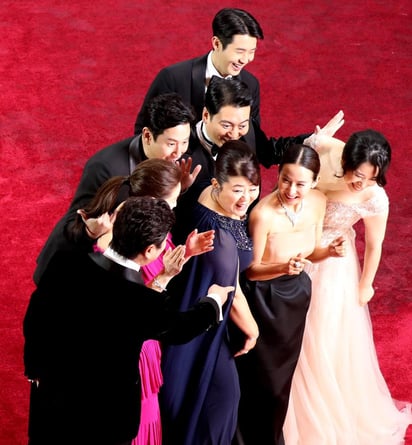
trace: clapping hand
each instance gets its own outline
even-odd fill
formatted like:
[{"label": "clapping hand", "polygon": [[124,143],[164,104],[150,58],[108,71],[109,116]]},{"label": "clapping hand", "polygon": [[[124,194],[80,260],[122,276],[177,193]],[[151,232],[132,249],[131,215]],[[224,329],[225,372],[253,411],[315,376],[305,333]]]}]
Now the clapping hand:
[{"label": "clapping hand", "polygon": [[186,260],[193,256],[199,255],[209,251],[213,250],[214,230],[210,230],[205,232],[198,233],[197,229],[194,229],[188,236],[186,240]]},{"label": "clapping hand", "polygon": [[186,248],[182,244],[172,249],[170,249],[164,252],[163,260],[164,270],[163,275],[167,276],[169,279],[175,276],[180,273],[186,261],[185,256],[185,252]]}]

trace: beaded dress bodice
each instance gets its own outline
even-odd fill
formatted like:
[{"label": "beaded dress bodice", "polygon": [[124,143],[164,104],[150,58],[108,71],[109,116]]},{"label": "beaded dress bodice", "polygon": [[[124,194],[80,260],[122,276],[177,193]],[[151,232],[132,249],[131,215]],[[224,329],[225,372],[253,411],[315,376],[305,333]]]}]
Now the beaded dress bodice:
[{"label": "beaded dress bodice", "polygon": [[388,209],[389,201],[385,190],[381,187],[375,185],[373,196],[365,202],[355,203],[348,203],[331,200],[327,201],[326,211],[323,228],[322,243],[324,246],[340,235],[346,235],[352,238],[355,236],[353,226],[361,219],[370,216],[376,215],[384,212]]}]

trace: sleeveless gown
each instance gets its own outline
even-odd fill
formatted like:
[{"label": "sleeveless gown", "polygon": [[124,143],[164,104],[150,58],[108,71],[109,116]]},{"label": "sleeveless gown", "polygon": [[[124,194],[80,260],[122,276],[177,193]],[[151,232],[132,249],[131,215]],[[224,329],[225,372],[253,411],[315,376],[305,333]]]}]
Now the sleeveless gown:
[{"label": "sleeveless gown", "polygon": [[393,400],[379,368],[368,307],[358,305],[358,284],[360,277],[360,265],[356,249],[353,225],[362,218],[381,213],[389,207],[388,198],[383,188],[376,186],[373,197],[364,203],[350,204],[328,201],[321,244],[327,245],[341,233],[347,240],[346,256],[338,258],[332,257],[311,266],[308,272],[312,279],[312,297],[308,313],[301,352],[293,379],[289,406],[284,428],[286,445],[402,445],[406,429],[411,422],[411,405]]}]

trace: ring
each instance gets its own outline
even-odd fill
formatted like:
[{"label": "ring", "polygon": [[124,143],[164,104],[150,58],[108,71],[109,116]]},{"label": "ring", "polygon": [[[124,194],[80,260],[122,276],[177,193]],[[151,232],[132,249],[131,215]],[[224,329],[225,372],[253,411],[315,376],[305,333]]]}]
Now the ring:
[{"label": "ring", "polygon": [[294,267],[296,268],[300,268],[301,267],[301,263],[299,261],[295,261],[294,263]]}]

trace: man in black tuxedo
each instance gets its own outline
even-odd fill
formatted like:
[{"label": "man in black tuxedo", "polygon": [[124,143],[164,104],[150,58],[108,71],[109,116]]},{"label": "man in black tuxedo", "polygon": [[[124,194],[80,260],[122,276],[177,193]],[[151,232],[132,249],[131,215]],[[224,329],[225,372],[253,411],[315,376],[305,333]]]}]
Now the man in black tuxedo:
[{"label": "man in black tuxedo", "polygon": [[84,444],[127,445],[138,433],[141,406],[141,386],[138,362],[142,343],[149,338],[172,344],[186,343],[220,321],[222,305],[234,287],[222,287],[215,284],[210,287],[206,296],[188,312],[173,312],[166,292],[157,292],[144,286],[139,268],[157,258],[164,249],[166,236],[174,222],[174,213],[163,199],[129,197],[118,214],[113,227],[113,237],[109,248],[103,253],[68,252],[60,251],[51,260],[30,300],[23,323],[25,340],[24,353],[25,374],[31,383],[29,422],[29,445]]},{"label": "man in black tuxedo", "polygon": [[[258,22],[251,14],[244,10],[235,8],[224,8],[215,15],[212,24],[213,35],[211,40],[212,49],[209,53],[193,59],[183,61],[164,68],[158,73],[148,90],[141,109],[138,113],[135,125],[135,134],[139,133],[143,125],[143,109],[152,98],[161,93],[174,91],[180,95],[186,103],[191,104],[195,111],[197,119],[201,121],[205,102],[205,92],[213,75],[223,78],[235,78],[245,83],[248,87],[252,96],[249,131],[244,136],[244,140],[254,149],[259,148],[257,154],[260,163],[266,167],[279,163],[281,157],[287,146],[293,143],[305,143],[313,146],[315,142],[310,133],[292,137],[268,138],[260,127],[261,122],[260,113],[260,85],[256,77],[245,69],[246,65],[254,60],[258,40],[263,38],[263,32]],[[330,122],[335,118],[338,124],[336,131],[343,123],[343,113],[339,112]],[[317,126],[315,132],[322,130]]]},{"label": "man in black tuxedo", "polygon": [[[195,118],[191,107],[184,103],[179,95],[175,93],[166,93],[150,99],[145,108],[143,121],[144,125],[140,133],[109,146],[97,152],[86,162],[82,175],[73,199],[67,212],[54,227],[37,259],[37,264],[34,274],[34,280],[37,285],[39,280],[52,256],[59,250],[72,250],[74,246],[84,245],[87,250],[91,248],[94,238],[98,238],[99,233],[89,234],[85,224],[83,237],[80,241],[70,238],[67,228],[76,217],[77,210],[84,207],[94,196],[101,185],[108,179],[114,176],[127,176],[131,174],[138,163],[149,158],[156,158],[165,159],[175,162],[187,151],[191,132],[191,128]],[[185,186],[189,186],[198,173],[198,168],[191,172],[191,161],[182,164]],[[127,193],[121,193],[119,197],[119,203],[127,197]]]},{"label": "man in black tuxedo", "polygon": [[213,75],[206,93],[204,106],[201,119],[197,123],[191,137],[188,150],[183,157],[191,160],[193,165],[201,168],[193,184],[179,197],[175,211],[177,223],[172,230],[174,240],[179,244],[183,242],[192,229],[192,210],[202,190],[211,184],[211,180],[215,174],[215,161],[219,149],[226,141],[231,140],[245,139],[249,132],[250,126],[250,117],[253,100],[251,92],[245,83],[235,79],[223,79]]},{"label": "man in black tuxedo", "polygon": [[[255,76],[243,68],[254,59],[258,39],[263,39],[263,32],[257,20],[250,14],[244,10],[232,8],[225,8],[218,12],[214,18],[212,24],[213,33],[212,40],[212,49],[209,53],[196,58],[180,62],[162,69],[158,74],[149,88],[141,109],[138,114],[135,125],[135,134],[139,133],[143,125],[143,110],[147,103],[154,97],[159,94],[172,91],[177,92],[185,102],[193,106],[197,120],[201,120],[204,104],[206,88],[213,75],[225,78],[230,78],[234,77],[246,83],[253,97],[253,105],[251,115],[251,120],[254,125],[260,126],[260,88],[259,83]],[[252,147],[256,146],[253,125],[247,138],[248,144]]]}]

